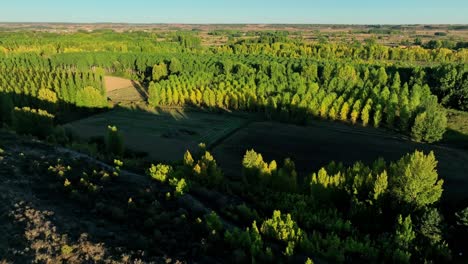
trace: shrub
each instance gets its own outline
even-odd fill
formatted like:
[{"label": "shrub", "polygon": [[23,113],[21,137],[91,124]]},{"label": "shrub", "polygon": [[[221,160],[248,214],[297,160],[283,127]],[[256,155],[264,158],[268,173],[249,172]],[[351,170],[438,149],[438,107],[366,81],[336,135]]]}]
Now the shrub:
[{"label": "shrub", "polygon": [[193,172],[197,180],[204,185],[211,187],[215,187],[220,186],[223,182],[224,178],[223,174],[221,170],[218,166],[213,156],[206,150],[205,153],[198,161],[193,168]]},{"label": "shrub", "polygon": [[184,178],[181,179],[173,178],[169,180],[169,184],[173,187],[175,188],[175,189],[174,193],[177,198],[177,196],[181,196],[184,194],[188,191],[188,185]]},{"label": "shrub", "polygon": [[285,251],[285,255],[289,256],[293,255],[295,246],[301,241],[305,238],[305,234],[292,219],[290,214],[282,215],[279,210],[274,210],[272,219],[267,219],[262,225],[260,230],[262,234],[266,235],[268,237],[287,243],[287,246]]},{"label": "shrub", "polygon": [[460,226],[467,227],[468,229],[468,207],[456,213],[457,224]]},{"label": "shrub", "polygon": [[277,167],[275,161],[273,161],[269,164],[263,160],[262,154],[256,153],[253,149],[247,151],[243,158],[242,162],[243,168],[243,176],[245,181],[251,184],[259,184],[257,183],[269,184],[271,181],[271,177],[272,173],[276,172]]},{"label": "shrub", "polygon": [[163,164],[160,164],[156,165],[152,165],[149,171],[150,176],[154,179],[160,182],[166,182],[169,174],[173,172],[173,170],[171,166]]},{"label": "shrub", "polygon": [[49,89],[43,89],[45,88],[38,90],[38,94],[37,96],[39,100],[48,102],[52,103],[56,103],[58,101],[57,94],[53,91]]},{"label": "shrub", "polygon": [[211,232],[216,231],[214,232],[219,232],[222,230],[223,226],[223,225],[220,218],[219,217],[213,210],[211,213],[206,215],[205,218],[206,225],[209,231]]}]

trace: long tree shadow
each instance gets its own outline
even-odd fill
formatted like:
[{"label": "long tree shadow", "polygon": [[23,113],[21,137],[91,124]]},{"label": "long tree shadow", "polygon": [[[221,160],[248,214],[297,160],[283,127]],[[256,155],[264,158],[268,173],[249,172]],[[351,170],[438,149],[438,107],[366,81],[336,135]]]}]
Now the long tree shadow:
[{"label": "long tree shadow", "polygon": [[148,97],[148,92],[146,88],[144,86],[137,82],[133,80],[131,80],[131,82],[133,86],[137,91],[139,93],[143,100],[147,101]]}]

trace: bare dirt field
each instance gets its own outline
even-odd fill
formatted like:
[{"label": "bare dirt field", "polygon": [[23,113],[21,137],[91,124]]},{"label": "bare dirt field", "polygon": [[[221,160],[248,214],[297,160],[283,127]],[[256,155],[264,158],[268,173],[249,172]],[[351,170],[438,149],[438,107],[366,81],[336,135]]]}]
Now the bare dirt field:
[{"label": "bare dirt field", "polygon": [[215,147],[213,151],[215,157],[226,173],[233,177],[238,177],[241,170],[241,162],[246,150],[253,149],[263,155],[264,159],[269,161],[275,159],[280,165],[287,156],[295,161],[299,174],[308,176],[333,160],[349,165],[360,160],[367,164],[371,164],[376,158],[382,157],[389,161],[395,161],[407,153],[419,150],[426,152],[433,150],[439,162],[438,166],[439,174],[445,181],[444,186],[450,199],[460,200],[468,198],[466,191],[468,187],[468,177],[466,173],[468,169],[468,154],[462,150],[439,145],[420,144],[406,140],[400,136],[380,129],[352,127],[345,124],[317,121],[314,125],[305,127],[272,122],[255,122],[238,131]]},{"label": "bare dirt field", "polygon": [[127,79],[119,77],[107,76],[104,77],[105,81],[107,93],[112,91],[129,87],[133,87],[134,85],[132,81],[132,80]]},{"label": "bare dirt field", "polygon": [[146,100],[147,96],[147,93],[143,86],[136,81],[124,78],[111,76],[105,76],[105,84],[108,97],[114,102],[118,103],[119,102],[137,102]]}]

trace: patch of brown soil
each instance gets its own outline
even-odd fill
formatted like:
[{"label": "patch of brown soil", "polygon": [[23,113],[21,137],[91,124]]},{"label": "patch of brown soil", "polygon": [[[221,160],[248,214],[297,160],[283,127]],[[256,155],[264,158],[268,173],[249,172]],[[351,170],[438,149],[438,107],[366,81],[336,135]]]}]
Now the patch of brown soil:
[{"label": "patch of brown soil", "polygon": [[134,86],[138,83],[136,82],[128,79],[117,77],[109,76],[105,76],[104,78],[107,92],[108,92],[125,88],[132,87],[136,87]]}]

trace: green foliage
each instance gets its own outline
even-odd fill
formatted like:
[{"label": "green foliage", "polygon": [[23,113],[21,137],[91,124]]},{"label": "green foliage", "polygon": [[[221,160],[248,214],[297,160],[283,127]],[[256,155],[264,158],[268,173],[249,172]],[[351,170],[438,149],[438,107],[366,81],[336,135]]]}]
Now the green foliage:
[{"label": "green foliage", "polygon": [[294,163],[290,158],[285,159],[283,167],[278,169],[277,164],[274,160],[269,163],[265,162],[261,154],[257,153],[253,150],[248,150],[244,156],[242,163],[243,165],[243,177],[245,182],[254,185],[259,184],[270,187],[276,191],[293,192],[297,191],[297,174]]},{"label": "green foliage", "polygon": [[388,184],[388,177],[386,171],[383,171],[382,173],[378,175],[375,181],[373,189],[373,198],[374,200],[378,200],[387,190]]},{"label": "green foliage", "polygon": [[167,77],[168,73],[167,65],[165,63],[161,63],[153,66],[152,77],[153,81],[159,81],[164,78]]},{"label": "green foliage", "polygon": [[76,105],[82,107],[98,108],[102,108],[107,107],[107,98],[98,90],[90,86],[88,86],[84,88],[77,91],[76,98]]},{"label": "green foliage", "polygon": [[44,101],[52,103],[56,103],[58,100],[57,94],[53,91],[48,89],[40,89],[38,92],[38,99]]},{"label": "green foliage", "polygon": [[242,231],[236,228],[231,231],[227,230],[224,235],[224,241],[232,247],[236,248],[240,248],[248,252],[252,259],[261,256],[264,251],[264,243],[261,235],[257,226],[255,220],[252,224],[251,228],[246,228],[246,230]]},{"label": "green foliage", "polygon": [[174,40],[179,42],[183,47],[188,48],[199,48],[201,43],[201,39],[197,36],[190,32],[186,32],[180,31],[176,33],[174,37]]},{"label": "green foliage", "polygon": [[170,176],[173,171],[172,167],[168,165],[162,164],[157,164],[156,167],[153,163],[150,169],[149,168],[149,173],[152,178],[160,182],[166,182],[167,178]]},{"label": "green foliage", "polygon": [[[296,192],[298,188],[297,185],[297,174],[294,163],[290,158],[286,158],[283,165],[280,169],[273,173],[272,182],[272,188],[278,191],[291,192]],[[275,165],[268,167],[271,168]]]},{"label": "green foliage", "polygon": [[385,86],[386,85],[388,80],[388,76],[384,67],[380,67],[378,71],[378,75],[377,79],[379,84],[383,86]]},{"label": "green foliage", "polygon": [[339,172],[334,175],[330,175],[328,174],[326,169],[325,168],[321,168],[318,172],[319,173],[313,173],[311,179],[310,186],[311,184],[311,192],[314,196],[315,193],[318,196],[323,196],[326,189],[333,188],[337,188],[341,187],[345,180],[345,179],[344,175],[340,172]]},{"label": "green foliage", "polygon": [[272,174],[277,168],[275,160],[269,164],[263,161],[263,158],[261,154],[257,153],[252,149],[247,151],[243,158],[242,162],[243,168],[243,176],[245,181],[249,183],[254,184],[262,183],[266,185],[270,183]]},{"label": "green foliage", "polygon": [[[193,32],[105,32],[58,34],[25,31],[3,33],[0,52],[0,122],[14,125],[18,130],[37,129],[34,119],[42,119],[40,111],[16,109],[12,118],[13,105],[44,109],[56,114],[59,122],[78,107],[107,107],[103,78],[104,74],[128,76],[149,84],[148,103],[152,106],[188,106],[206,109],[265,113],[265,118],[303,124],[315,117],[358,124],[391,127],[412,135],[416,140],[434,142],[441,138],[445,129],[444,113],[433,94],[437,96],[443,106],[465,109],[468,102],[466,72],[467,52],[463,47],[447,49],[450,45],[435,41],[427,44],[432,47],[389,47],[378,44],[375,39],[360,43],[339,43],[326,40],[327,36],[317,36],[322,40],[314,43],[288,37],[287,32],[231,32],[232,39],[225,45],[201,46],[200,38]],[[117,220],[133,219],[135,228],[143,234],[157,226],[165,230],[163,246],[170,244],[168,252],[185,247],[193,239],[208,257],[214,250],[218,256],[231,251],[235,261],[246,263],[296,262],[300,257],[313,256],[331,263],[349,262],[366,263],[443,262],[440,257],[450,251],[443,239],[448,232],[443,227],[443,218],[435,208],[442,192],[442,181],[437,178],[435,157],[417,152],[406,156],[390,165],[380,161],[369,167],[358,161],[349,168],[335,162],[306,177],[297,174],[294,162],[287,158],[280,168],[275,160],[268,162],[253,150],[247,151],[242,162],[244,183],[226,181],[214,158],[201,144],[202,156],[185,152],[182,166],[152,165],[148,173],[158,181],[167,182],[175,192],[144,192],[144,199],[123,197],[123,208],[111,204],[110,215]],[[168,212],[177,204],[171,198],[185,194],[192,183],[218,189],[214,193],[227,190],[214,205],[222,210],[225,202],[230,210],[222,211],[230,228],[223,233],[227,247],[219,239],[224,227],[218,215],[213,212],[205,217],[208,229],[216,233],[207,240],[195,231],[186,236],[187,243],[172,243],[172,230],[192,230],[178,211],[172,222]],[[85,172],[57,166],[49,170],[71,196],[94,201],[95,197],[107,198],[99,182],[106,182],[110,172]],[[116,127],[109,127],[105,141],[107,151],[117,157],[124,153],[122,138]],[[458,226],[452,227],[462,235],[468,225],[468,209],[457,213]],[[68,143],[64,130],[57,129],[57,133],[43,133],[52,142]],[[118,175],[123,164],[115,159],[113,173]],[[231,226],[253,222],[252,226],[243,230]],[[262,221],[263,214],[276,209],[272,218]],[[151,237],[147,241],[160,241],[162,232],[155,230],[156,238]],[[391,232],[395,215],[399,215],[395,231]],[[285,256],[274,255],[280,245]],[[375,28],[370,32],[390,32],[385,29]],[[165,203],[162,213],[156,204]],[[298,183],[310,186],[310,193]],[[139,225],[142,218],[147,225]],[[259,231],[257,224],[263,222]],[[245,33],[249,38],[240,38]]]},{"label": "green foliage", "polygon": [[121,171],[121,166],[122,168],[124,164],[121,160],[115,159],[114,159],[114,169],[113,176],[119,176]]},{"label": "green foliage", "polygon": [[108,126],[107,128],[107,132],[105,140],[106,145],[106,149],[109,154],[114,155],[120,157],[122,157],[124,153],[124,146],[123,137],[116,126]]},{"label": "green foliage", "polygon": [[170,74],[177,74],[183,71],[183,67],[180,61],[176,58],[171,58],[170,65],[169,63],[169,68]]},{"label": "green foliage", "polygon": [[292,219],[290,214],[284,215],[282,216],[280,211],[275,210],[271,219],[268,219],[264,221],[260,229],[262,234],[266,236],[286,243],[287,245],[284,254],[290,256],[294,254],[294,250],[297,245],[305,238],[305,234],[297,225]]},{"label": "green foliage", "polygon": [[224,177],[222,172],[220,168],[218,167],[214,158],[207,150],[198,161],[193,168],[193,172],[196,180],[203,184],[207,186],[212,187],[220,186],[223,182]]},{"label": "green foliage", "polygon": [[390,189],[395,198],[400,202],[406,203],[418,208],[433,204],[439,200],[442,194],[442,190],[443,180],[438,178],[437,170],[436,169],[437,163],[433,151],[426,155],[422,152],[416,151],[415,153],[406,155],[396,162],[391,165]]},{"label": "green foliage", "polygon": [[39,109],[32,109],[28,107],[19,108],[15,106],[13,113],[13,127],[16,132],[20,134],[30,134],[41,138],[45,138],[51,133],[53,129],[53,125],[54,115],[48,113],[47,111]]},{"label": "green foliage", "polygon": [[442,241],[442,226],[443,219],[441,215],[437,209],[433,208],[429,208],[429,209],[425,211],[420,221],[420,225],[419,230],[420,234],[428,240],[431,245],[435,245]]},{"label": "green foliage", "polygon": [[398,215],[397,224],[395,234],[395,242],[400,248],[404,250],[408,250],[412,245],[413,241],[416,237],[416,235],[414,231],[413,232],[413,227],[411,219],[411,216],[409,215],[403,219],[401,215]]},{"label": "green foliage", "polygon": [[220,218],[216,213],[216,212],[213,211],[209,214],[205,215],[205,219],[206,225],[208,229],[210,232],[219,233],[223,229],[223,225]]},{"label": "green foliage", "polygon": [[175,188],[174,193],[176,197],[181,196],[188,192],[189,188],[188,184],[184,178],[180,179],[175,178],[171,178],[170,180],[169,178],[169,185]]},{"label": "green foliage", "polygon": [[468,207],[456,213],[456,220],[458,225],[464,227],[468,229]]},{"label": "green foliage", "polygon": [[420,141],[425,141],[431,143],[440,140],[443,136],[445,132],[447,125],[447,119],[445,110],[442,109],[437,105],[435,97],[431,100],[428,100],[424,106],[424,110],[417,115],[415,119],[414,124],[412,128],[412,136],[415,140]]},{"label": "green foliage", "polygon": [[187,150],[184,155],[184,160],[183,162],[185,166],[192,167],[194,164],[194,160],[190,152]]}]

